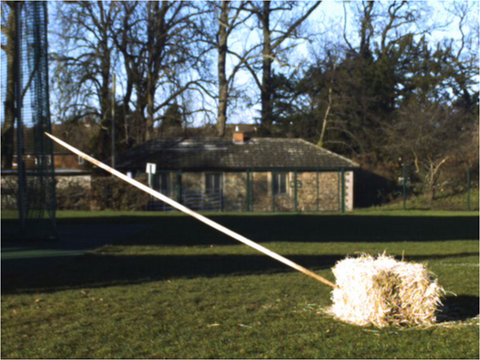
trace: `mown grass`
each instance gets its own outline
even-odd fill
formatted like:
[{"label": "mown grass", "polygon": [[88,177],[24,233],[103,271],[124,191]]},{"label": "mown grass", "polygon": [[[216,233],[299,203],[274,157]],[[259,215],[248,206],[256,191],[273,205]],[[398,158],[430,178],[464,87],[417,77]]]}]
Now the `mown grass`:
[{"label": "mown grass", "polygon": [[[2,358],[361,358],[479,358],[478,306],[479,287],[478,268],[479,244],[474,230],[440,228],[442,223],[452,227],[464,218],[412,216],[407,217],[357,216],[281,216],[259,217],[217,216],[216,220],[261,241],[263,245],[304,265],[332,281],[331,266],[346,255],[359,252],[380,253],[384,251],[410,261],[426,263],[449,292],[438,325],[426,329],[408,328],[363,328],[336,321],[322,312],[330,303],[330,289],[244,246],[223,238],[182,216],[155,216],[144,218],[129,215],[101,217],[82,218],[59,218],[59,225],[102,223],[145,223],[134,236],[120,236],[117,243],[106,246],[47,271],[10,279],[2,284]],[[432,226],[437,226],[446,234],[442,237]],[[401,223],[397,228],[388,230],[396,220]],[[423,220],[430,224],[422,230],[419,226]],[[415,231],[422,233],[412,240]]]}]

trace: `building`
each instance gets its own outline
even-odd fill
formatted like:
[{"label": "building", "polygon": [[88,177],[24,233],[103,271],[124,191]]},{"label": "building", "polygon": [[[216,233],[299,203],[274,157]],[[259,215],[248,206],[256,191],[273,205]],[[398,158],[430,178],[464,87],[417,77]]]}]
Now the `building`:
[{"label": "building", "polygon": [[[166,140],[153,140],[117,156],[116,169],[135,177],[145,176],[147,164],[155,164],[155,173],[148,174],[148,183],[155,189],[195,210],[242,211],[292,211],[296,212],[319,211],[349,211],[353,209],[353,171],[359,167],[356,163],[344,157],[321,148],[301,139],[271,138],[250,138],[237,128],[232,138],[207,138]],[[149,207],[153,210],[169,210],[168,206],[157,200],[152,200]]]}]

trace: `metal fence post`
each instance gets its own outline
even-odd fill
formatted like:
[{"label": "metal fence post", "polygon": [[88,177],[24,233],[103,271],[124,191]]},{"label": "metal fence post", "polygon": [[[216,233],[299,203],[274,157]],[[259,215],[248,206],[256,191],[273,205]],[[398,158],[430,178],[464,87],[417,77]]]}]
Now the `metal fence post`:
[{"label": "metal fence post", "polygon": [[471,211],[471,204],[470,200],[471,190],[471,186],[470,175],[471,175],[470,171],[470,167],[468,167],[467,170],[467,211]]},{"label": "metal fence post", "polygon": [[250,212],[250,169],[247,169],[246,172],[246,208],[247,212]]},{"label": "metal fence post", "polygon": [[298,176],[297,170],[294,170],[294,208],[295,212],[298,212],[298,191],[297,174]]},{"label": "metal fence post", "polygon": [[404,163],[402,163],[403,173],[403,210],[407,210],[406,201],[406,185],[407,181],[406,178],[407,174],[406,173],[406,169]]},{"label": "metal fence post", "polygon": [[345,170],[343,167],[341,170],[341,212],[344,213],[345,213]]},{"label": "metal fence post", "polygon": [[319,173],[318,168],[316,172],[317,190],[316,188],[317,192],[317,199],[316,203],[317,207],[317,212],[319,212]]},{"label": "metal fence post", "polygon": [[178,170],[177,173],[177,201],[180,203],[182,203],[182,170]]},{"label": "metal fence post", "polygon": [[223,212],[223,189],[221,189],[220,192],[220,211]]},{"label": "metal fence post", "polygon": [[271,175],[271,190],[272,196],[271,194],[272,202],[272,212],[275,212],[275,202],[274,185],[274,180],[275,174],[272,170]]},{"label": "metal fence post", "polygon": [[340,170],[337,174],[337,199],[338,211],[341,211],[341,206],[340,202],[341,198],[341,173]]}]

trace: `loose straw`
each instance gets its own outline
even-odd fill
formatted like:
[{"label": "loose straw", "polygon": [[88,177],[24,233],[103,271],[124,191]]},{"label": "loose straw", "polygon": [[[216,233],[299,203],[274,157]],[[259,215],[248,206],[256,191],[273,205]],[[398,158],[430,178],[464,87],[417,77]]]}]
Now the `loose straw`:
[{"label": "loose straw", "polygon": [[131,178],[88,155],[50,134],[45,132],[46,135],[59,144],[81,157],[104,170],[149,194],[154,197],[159,199],[180,211],[185,213],[244,244],[255,249],[268,256],[284,264],[333,288],[338,288],[336,285],[326,279],[288,259],[268,249],[237,233],[195,212],[181,204],[143,184]]}]

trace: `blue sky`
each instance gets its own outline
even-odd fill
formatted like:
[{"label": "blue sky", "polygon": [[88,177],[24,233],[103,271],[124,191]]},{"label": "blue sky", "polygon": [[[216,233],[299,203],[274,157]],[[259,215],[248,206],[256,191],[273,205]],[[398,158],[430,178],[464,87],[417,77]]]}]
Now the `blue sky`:
[{"label": "blue sky", "polygon": [[[317,34],[310,43],[306,41],[299,42],[295,50],[290,56],[291,63],[295,65],[312,60],[312,53],[322,48],[324,43],[328,41],[333,43],[343,42],[344,10],[344,2],[335,0],[324,0],[311,16],[305,25],[310,30]],[[462,35],[458,29],[458,21],[444,9],[463,2],[450,0],[452,1],[425,1],[421,3],[431,9],[431,15],[425,20],[432,25],[450,22],[445,28],[431,32],[427,35],[433,44],[445,38],[459,39]],[[255,96],[258,92],[249,73],[240,73],[237,79],[236,87],[244,90],[254,100],[254,104],[250,105],[245,102],[239,102],[238,107],[230,112],[229,123],[235,123],[242,122],[246,123],[253,122],[260,109],[259,104],[255,104]],[[355,28],[351,24],[353,19],[351,6],[356,6],[355,2],[351,2],[345,6],[348,11],[347,31],[349,40],[354,46],[356,39]],[[259,40],[255,32],[248,32],[247,36],[242,35],[231,41],[240,46]],[[473,10],[469,14],[469,20],[478,23],[479,13],[479,1],[470,1]],[[204,119],[201,114],[193,123],[197,124],[203,123]],[[209,101],[212,113],[216,112],[214,101]],[[479,30],[471,27],[467,24],[465,28],[466,32]],[[2,76],[2,93],[4,88],[5,77]],[[117,95],[121,95],[121,86],[118,85]],[[212,54],[212,67],[217,63]],[[476,51],[478,54],[478,33],[477,35]],[[383,6],[388,6],[389,1],[383,1]],[[5,64],[2,51],[2,69]],[[215,116],[210,119],[214,122]],[[117,78],[118,83],[122,80]],[[216,69],[212,68],[214,73]],[[3,119],[3,110],[1,115]]]},{"label": "blue sky", "polygon": [[[323,47],[325,42],[338,43],[343,43],[344,20],[345,8],[347,12],[347,25],[346,30],[349,40],[353,46],[357,45],[358,38],[355,33],[357,28],[353,25],[354,17],[351,8],[358,5],[359,1],[346,2],[335,0],[324,0],[320,6],[312,13],[305,26],[318,35],[313,37],[313,43],[300,42],[293,54],[293,64],[312,60],[312,53]],[[428,32],[425,36],[434,44],[447,38],[458,41],[461,37],[458,19],[445,10],[463,2],[458,0],[442,1],[424,0],[419,5],[425,6],[429,12],[424,18],[427,26],[440,28]],[[260,106],[258,104],[253,106],[240,108],[232,113],[229,119],[231,123],[242,122],[254,123],[254,118],[258,116]],[[468,16],[468,20],[473,23],[479,21],[479,1],[468,1],[472,9]],[[238,83],[247,88],[256,88],[246,72],[237,78]],[[466,33],[479,30],[471,27],[467,22],[464,28]],[[392,1],[381,1],[382,6],[388,6]],[[478,54],[478,33],[476,50]]]}]

